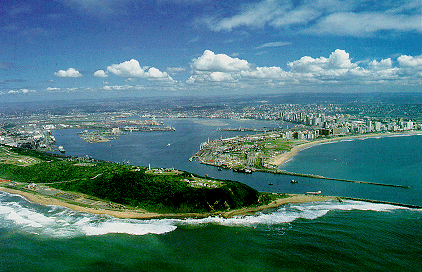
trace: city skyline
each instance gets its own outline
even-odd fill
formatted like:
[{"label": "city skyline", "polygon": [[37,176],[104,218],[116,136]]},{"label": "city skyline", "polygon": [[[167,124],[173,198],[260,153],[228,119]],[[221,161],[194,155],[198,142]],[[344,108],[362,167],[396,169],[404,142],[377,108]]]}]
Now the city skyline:
[{"label": "city skyline", "polygon": [[64,99],[159,96],[199,96],[216,95],[303,92],[420,92],[422,84],[421,18],[419,1],[347,1],[331,0],[309,1],[281,1],[271,0],[249,1],[210,1],[206,0],[152,1],[89,1],[75,0],[33,1],[29,0],[4,3],[0,9],[1,16],[0,31],[2,36],[0,62],[0,100],[5,101],[22,101]]}]

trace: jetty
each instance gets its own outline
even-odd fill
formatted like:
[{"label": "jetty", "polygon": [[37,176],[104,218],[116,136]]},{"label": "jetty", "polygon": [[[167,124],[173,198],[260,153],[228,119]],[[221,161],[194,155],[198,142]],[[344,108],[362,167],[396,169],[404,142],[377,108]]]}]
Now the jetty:
[{"label": "jetty", "polygon": [[340,197],[340,199],[350,200],[357,201],[362,201],[371,203],[384,204],[392,205],[397,206],[409,208],[416,209],[422,209],[422,206],[418,205],[393,202],[380,200],[366,199],[361,198],[345,197]]},{"label": "jetty", "polygon": [[319,175],[311,174],[304,174],[300,173],[290,172],[283,170],[276,170],[278,169],[271,170],[267,169],[263,170],[259,169],[254,169],[255,171],[266,172],[270,172],[270,173],[283,175],[296,176],[310,178],[321,179],[338,181],[355,183],[366,184],[374,185],[378,186],[382,186],[400,188],[407,189],[411,188],[409,186],[392,184],[378,183],[374,182],[362,181],[353,180],[336,178],[332,178]]}]

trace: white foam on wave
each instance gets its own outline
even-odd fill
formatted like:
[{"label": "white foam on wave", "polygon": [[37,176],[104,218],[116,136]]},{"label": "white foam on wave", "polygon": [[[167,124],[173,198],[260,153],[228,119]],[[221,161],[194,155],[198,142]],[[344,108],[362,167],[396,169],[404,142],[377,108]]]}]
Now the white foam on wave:
[{"label": "white foam on wave", "polygon": [[103,222],[99,223],[96,222],[87,224],[81,227],[86,235],[102,235],[112,233],[122,233],[134,235],[159,234],[163,234],[174,230],[178,227],[162,220],[149,220],[145,221],[133,220],[123,220],[111,220],[107,222]]},{"label": "white foam on wave", "polygon": [[313,220],[321,217],[334,210],[348,211],[355,210],[383,212],[387,212],[399,209],[408,209],[408,208],[386,204],[374,203],[359,201],[346,200],[342,202],[334,201],[316,202],[297,204],[291,204],[282,206],[271,212],[262,212],[255,215],[245,216],[237,216],[232,218],[210,217],[202,219],[192,219],[178,220],[175,224],[188,224],[192,225],[211,224],[215,224],[227,226],[250,226],[262,224],[263,225],[272,225],[289,223],[299,219]]},{"label": "white foam on wave", "polygon": [[160,234],[166,233],[174,230],[178,227],[168,221],[156,220],[145,220],[123,219],[116,218],[109,216],[91,214],[76,212],[66,208],[57,206],[50,206],[40,205],[29,202],[24,198],[9,194],[0,192],[0,225],[7,227],[18,228],[29,233],[38,234],[42,234],[55,237],[71,237],[85,235],[89,236],[94,235],[102,235],[112,233],[124,233],[133,235]]},{"label": "white foam on wave", "polygon": [[174,231],[179,225],[203,226],[214,224],[225,226],[240,226],[273,225],[289,223],[299,219],[312,220],[319,218],[334,210],[349,211],[354,210],[384,212],[388,212],[399,209],[410,209],[403,207],[384,204],[347,200],[340,202],[336,201],[316,202],[284,205],[274,210],[263,212],[248,216],[238,216],[231,218],[225,218],[214,216],[201,219],[157,219],[149,220],[121,219],[108,216],[82,213],[58,206],[47,206],[31,203],[22,198],[0,192],[0,225],[5,227],[18,228],[29,233],[58,237],[67,237],[101,235],[116,233],[133,235],[162,234]]}]

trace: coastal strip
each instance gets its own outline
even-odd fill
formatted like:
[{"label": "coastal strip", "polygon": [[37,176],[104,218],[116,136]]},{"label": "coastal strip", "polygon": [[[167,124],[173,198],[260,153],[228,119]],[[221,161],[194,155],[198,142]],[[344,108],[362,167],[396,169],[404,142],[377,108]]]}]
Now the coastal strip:
[{"label": "coastal strip", "polygon": [[186,218],[205,218],[211,216],[219,216],[225,218],[230,218],[236,216],[240,216],[251,215],[264,210],[275,208],[286,204],[297,203],[315,202],[322,201],[339,200],[340,198],[332,196],[295,194],[287,194],[288,197],[278,199],[266,205],[247,207],[229,211],[221,211],[205,213],[169,213],[165,214],[148,212],[137,210],[122,210],[116,211],[116,210],[92,208],[69,203],[63,200],[48,196],[14,189],[0,186],[0,191],[12,194],[20,195],[32,202],[43,205],[49,205],[60,206],[68,208],[78,212],[106,215],[112,216],[118,218],[143,219],[152,219],[175,218],[181,219]]}]

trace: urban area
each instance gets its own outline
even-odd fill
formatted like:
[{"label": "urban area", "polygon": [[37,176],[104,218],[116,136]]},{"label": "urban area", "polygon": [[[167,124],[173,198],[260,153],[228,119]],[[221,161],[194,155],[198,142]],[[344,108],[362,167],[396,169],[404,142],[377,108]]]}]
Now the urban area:
[{"label": "urban area", "polygon": [[40,111],[29,114],[0,112],[0,144],[41,150],[65,152],[65,147],[57,146],[52,131],[59,129],[77,129],[80,138],[90,143],[105,142],[113,140],[127,133],[137,133],[161,131],[175,131],[174,127],[166,126],[162,120],[166,118],[193,118],[270,120],[279,121],[279,126],[267,127],[258,129],[246,128],[216,128],[221,130],[242,131],[251,131],[248,135],[210,141],[205,141],[198,147],[199,151],[191,159],[197,159],[203,163],[248,172],[265,168],[273,168],[272,159],[288,151],[295,145],[318,139],[375,133],[399,133],[422,130],[422,107],[418,104],[393,105],[389,104],[272,104],[267,101],[260,101],[253,105],[249,104],[244,106],[223,104],[164,107],[160,106],[137,109],[119,108],[112,110],[97,110],[89,112],[79,108],[68,109],[66,113],[56,113],[51,109],[45,112]]}]

